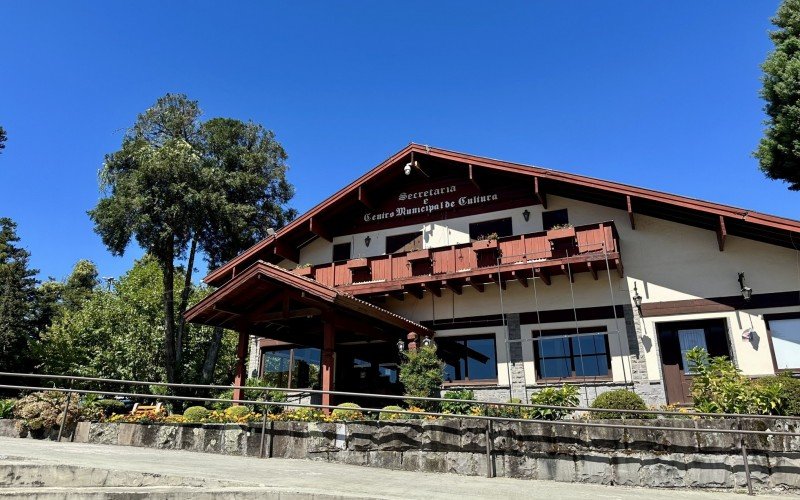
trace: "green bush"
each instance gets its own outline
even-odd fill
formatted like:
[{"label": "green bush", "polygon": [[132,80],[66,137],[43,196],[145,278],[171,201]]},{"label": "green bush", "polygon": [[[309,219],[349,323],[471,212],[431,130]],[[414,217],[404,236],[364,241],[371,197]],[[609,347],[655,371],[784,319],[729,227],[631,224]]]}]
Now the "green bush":
[{"label": "green bush", "polygon": [[756,380],[756,384],[770,392],[777,390],[781,401],[776,413],[781,415],[796,416],[800,416],[800,379],[794,378],[788,371],[776,376],[763,377]]},{"label": "green bush", "polygon": [[[602,393],[595,399],[591,405],[592,408],[619,410],[647,410],[647,407],[642,398],[632,391],[624,389],[620,389]],[[643,414],[620,412],[590,412],[589,416],[593,419],[645,418],[654,418],[653,414]]]},{"label": "green bush", "polygon": [[0,402],[0,419],[9,419],[13,417],[13,410],[16,403],[16,399],[2,399]]},{"label": "green bush", "polygon": [[[490,404],[492,405],[487,405],[486,410],[489,416],[508,418],[522,418],[524,414],[522,408],[517,406],[511,406],[504,404]],[[518,398],[510,398],[508,403],[514,404],[518,404],[522,403],[522,400]],[[480,410],[480,407],[475,409]]]},{"label": "green bush", "polygon": [[331,415],[334,420],[360,420],[364,419],[364,415],[360,410],[360,406],[354,403],[350,403],[346,402],[338,405],[333,411]]},{"label": "green bush", "polygon": [[[403,352],[403,361],[400,366],[399,379],[405,390],[405,395],[415,397],[438,397],[444,378],[444,362],[437,357],[435,343],[428,346],[421,346],[416,349]],[[438,403],[434,401],[419,401],[409,400],[407,404],[418,406],[428,411],[438,411]]]},{"label": "green bush", "polygon": [[709,413],[731,413],[772,414],[779,413],[783,404],[781,387],[775,385],[759,384],[742,375],[732,362],[724,356],[710,358],[704,349],[696,347],[688,351],[686,356],[692,369],[694,370],[691,390],[695,408],[698,412]]},{"label": "green bush", "polygon": [[193,406],[186,409],[183,414],[184,418],[189,422],[194,422],[196,423],[201,422],[209,416],[211,412],[204,407],[200,406]]},{"label": "green bush", "polygon": [[[470,414],[474,405],[471,403],[463,402],[442,402],[441,405],[442,412],[447,413],[461,415],[466,415]],[[472,400],[476,399],[472,390],[461,389],[463,390],[459,390],[447,391],[444,395],[444,399]]]},{"label": "green bush", "polygon": [[[406,414],[397,413],[381,412],[379,415],[379,420],[390,420],[407,419],[412,417]],[[383,410],[399,411],[403,411],[402,407],[394,405],[384,406]]]},{"label": "green bush", "polygon": [[[531,396],[530,403],[534,405],[572,407],[577,407],[579,403],[579,389],[573,385],[564,385],[560,388],[548,387],[544,388]],[[528,410],[527,418],[546,420],[559,420],[564,418],[574,412],[574,410],[566,409],[544,408],[533,408]]]},{"label": "green bush", "polygon": [[94,407],[95,406],[101,409],[106,416],[110,416],[114,414],[121,414],[125,412],[125,404],[121,401],[113,399],[100,399],[94,403]]},{"label": "green bush", "polygon": [[250,408],[246,406],[242,405],[233,405],[224,410],[224,412],[226,417],[231,417],[229,418],[236,419],[243,418],[247,416],[252,412]]}]

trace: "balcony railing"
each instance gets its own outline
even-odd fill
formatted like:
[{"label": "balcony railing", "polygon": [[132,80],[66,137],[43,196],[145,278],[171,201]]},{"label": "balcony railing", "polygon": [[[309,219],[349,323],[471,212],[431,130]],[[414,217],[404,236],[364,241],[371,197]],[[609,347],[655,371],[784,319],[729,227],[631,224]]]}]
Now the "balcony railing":
[{"label": "balcony railing", "polygon": [[364,295],[439,282],[434,287],[449,285],[448,281],[470,279],[468,284],[492,282],[498,272],[506,278],[520,279],[532,277],[536,269],[548,284],[550,275],[567,274],[571,277],[577,272],[591,272],[595,277],[598,269],[616,268],[622,274],[618,237],[613,221],[595,224],[525,234],[442,247],[370,257],[355,258],[344,261],[296,269],[295,272],[332,287],[341,288],[355,295]]}]

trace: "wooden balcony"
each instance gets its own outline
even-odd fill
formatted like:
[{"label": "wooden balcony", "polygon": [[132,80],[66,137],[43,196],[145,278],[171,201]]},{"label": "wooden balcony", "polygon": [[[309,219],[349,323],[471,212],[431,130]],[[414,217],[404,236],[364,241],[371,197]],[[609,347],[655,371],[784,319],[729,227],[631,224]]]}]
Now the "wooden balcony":
[{"label": "wooden balcony", "polygon": [[524,286],[528,286],[528,280],[535,276],[548,286],[553,275],[565,275],[574,280],[575,273],[588,272],[597,280],[599,271],[615,268],[621,277],[623,270],[617,233],[613,221],[575,227],[574,231],[566,230],[531,233],[500,238],[494,242],[476,242],[428,249],[429,258],[425,258],[419,251],[377,256],[313,266],[309,277],[319,282],[356,296],[391,294],[399,298],[406,292],[421,298],[425,289],[439,296],[443,287],[460,295],[464,286],[471,286],[482,292],[486,284],[499,283],[504,288],[509,280],[517,281]]}]

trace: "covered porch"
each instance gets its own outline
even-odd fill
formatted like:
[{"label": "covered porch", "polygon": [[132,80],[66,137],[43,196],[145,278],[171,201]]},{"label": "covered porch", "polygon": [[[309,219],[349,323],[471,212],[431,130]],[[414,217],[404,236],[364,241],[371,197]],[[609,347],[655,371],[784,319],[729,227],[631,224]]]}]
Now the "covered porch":
[{"label": "covered porch", "polygon": [[[397,342],[408,338],[410,334],[420,339],[433,336],[433,331],[412,321],[332,288],[269,263],[257,261],[186,312],[186,318],[189,322],[232,329],[238,332],[237,359],[234,384],[239,387],[246,383],[249,339],[251,335],[266,339],[259,344],[266,346],[278,344],[318,349],[320,353],[319,370],[320,386],[323,391],[342,390],[357,392],[372,392],[377,390],[370,385],[382,367],[390,366],[398,361]],[[322,394],[322,405],[337,404],[329,394]],[[234,392],[234,399],[243,399],[243,391],[239,389]],[[380,392],[393,390],[390,385],[380,388]]]}]

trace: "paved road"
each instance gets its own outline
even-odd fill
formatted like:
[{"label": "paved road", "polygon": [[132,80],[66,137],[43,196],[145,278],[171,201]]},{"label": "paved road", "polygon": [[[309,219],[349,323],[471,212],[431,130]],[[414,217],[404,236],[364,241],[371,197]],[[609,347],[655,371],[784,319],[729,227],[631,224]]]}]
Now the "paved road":
[{"label": "paved road", "polygon": [[[536,498],[582,500],[640,499],[659,500],[674,500],[678,495],[683,500],[735,499],[735,493],[613,487],[568,483],[460,476],[455,475],[407,472],[303,460],[273,459],[260,459],[188,452],[129,447],[43,441],[26,439],[0,438],[0,454],[9,462],[14,460],[49,466],[65,464],[95,470],[99,469],[187,478],[187,484],[199,480],[211,485],[202,490],[206,495],[181,495],[182,498],[329,498],[437,499],[508,498]],[[148,495],[175,498],[164,486],[137,490]],[[81,489],[81,498],[102,494],[102,489]],[[774,495],[759,495],[759,499],[785,499],[789,497]],[[57,498],[62,489],[53,489],[54,497],[38,494],[35,498]],[[8,497],[12,490],[0,488],[0,497]]]}]

